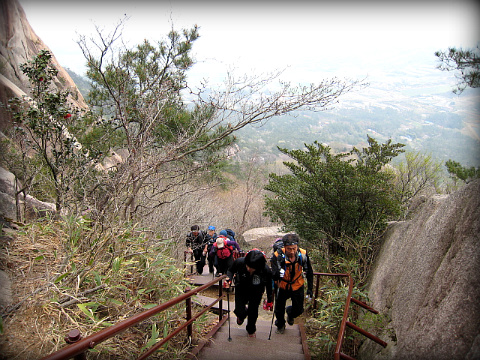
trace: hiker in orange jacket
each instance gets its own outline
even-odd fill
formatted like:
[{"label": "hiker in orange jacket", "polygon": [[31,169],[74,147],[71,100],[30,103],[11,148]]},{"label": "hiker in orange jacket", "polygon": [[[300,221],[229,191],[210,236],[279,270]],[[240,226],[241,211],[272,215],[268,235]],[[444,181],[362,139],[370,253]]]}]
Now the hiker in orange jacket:
[{"label": "hiker in orange jacket", "polygon": [[[277,333],[283,334],[285,330],[285,311],[287,314],[287,322],[290,326],[294,324],[294,319],[303,313],[304,309],[304,274],[306,277],[308,286],[307,291],[307,296],[312,296],[313,292],[313,271],[310,260],[306,251],[298,246],[299,238],[297,234],[288,234],[283,237],[283,248],[274,252],[271,261],[272,273],[278,289],[276,298],[275,311]],[[290,298],[292,302],[291,306],[286,307],[286,301]]]}]

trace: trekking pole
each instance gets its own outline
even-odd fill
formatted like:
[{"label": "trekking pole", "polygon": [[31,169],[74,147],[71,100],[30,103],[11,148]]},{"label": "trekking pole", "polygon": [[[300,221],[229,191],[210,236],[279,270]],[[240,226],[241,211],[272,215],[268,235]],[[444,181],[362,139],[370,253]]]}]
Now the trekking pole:
[{"label": "trekking pole", "polygon": [[273,325],[275,314],[275,307],[277,302],[278,292],[278,285],[277,287],[277,291],[276,291],[274,300],[272,316],[271,325],[270,329],[269,336],[268,340],[271,340],[271,337]]}]

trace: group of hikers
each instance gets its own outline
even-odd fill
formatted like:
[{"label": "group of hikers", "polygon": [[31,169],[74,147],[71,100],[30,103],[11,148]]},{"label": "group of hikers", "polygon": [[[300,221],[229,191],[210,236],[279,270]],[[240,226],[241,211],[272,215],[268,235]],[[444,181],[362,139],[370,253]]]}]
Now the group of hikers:
[{"label": "group of hikers", "polygon": [[[264,310],[274,311],[275,318],[276,334],[284,334],[286,325],[293,326],[295,318],[301,315],[304,311],[305,277],[307,281],[306,296],[313,297],[313,270],[307,251],[299,247],[299,235],[292,233],[288,234],[276,240],[273,246],[273,253],[269,260],[264,252],[258,249],[252,249],[243,256],[239,246],[234,238],[235,234],[231,229],[222,230],[217,237],[214,226],[209,226],[206,233],[202,232],[198,225],[193,225],[186,241],[187,248],[193,252],[195,258],[197,273],[201,275],[207,259],[210,273],[216,268],[216,276],[226,275],[223,286],[228,289],[232,286],[232,281],[235,286],[235,306],[234,313],[237,318],[237,324],[242,325],[247,320],[246,329],[249,337],[256,337],[256,325],[259,307],[265,291],[267,298],[262,306]],[[291,299],[291,305],[287,306],[287,299]],[[234,256],[235,252],[242,255]]]},{"label": "group of hikers", "polygon": [[223,275],[232,264],[234,259],[239,256],[241,252],[239,244],[235,240],[235,233],[230,229],[223,230],[217,235],[215,226],[209,226],[207,232],[202,231],[198,225],[192,225],[191,232],[187,235],[186,242],[187,251],[193,252],[196,265],[196,270],[195,274],[202,275],[206,260],[208,260],[209,273],[213,273],[215,267],[217,277]]}]

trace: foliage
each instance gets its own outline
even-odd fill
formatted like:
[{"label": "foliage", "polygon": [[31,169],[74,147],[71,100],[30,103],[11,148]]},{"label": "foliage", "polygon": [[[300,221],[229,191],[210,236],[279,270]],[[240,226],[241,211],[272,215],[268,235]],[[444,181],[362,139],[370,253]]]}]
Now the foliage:
[{"label": "foliage", "polygon": [[400,204],[396,197],[392,184],[392,175],[380,170],[394,157],[402,152],[402,144],[392,144],[390,140],[383,144],[379,144],[372,138],[368,137],[369,147],[361,149],[353,148],[349,153],[332,154],[330,148],[317,142],[311,145],[305,145],[308,150],[279,150],[296,161],[283,163],[292,173],[280,176],[273,173],[269,175],[269,182],[265,188],[274,195],[265,197],[266,214],[274,221],[281,221],[287,230],[293,230],[308,242],[321,244],[327,252],[336,255],[345,248],[339,239],[346,238],[355,238],[377,233],[385,228],[387,220],[399,215]]},{"label": "foliage", "polygon": [[172,30],[165,41],[161,41],[155,46],[146,40],[133,49],[114,48],[114,43],[121,37],[120,24],[111,36],[106,37],[98,30],[99,41],[81,39],[80,44],[88,63],[87,75],[91,81],[92,86],[87,99],[93,111],[92,121],[96,129],[85,139],[88,143],[107,144],[107,148],[98,149],[103,153],[119,149],[125,154],[122,159],[104,180],[104,186],[97,187],[95,195],[103,206],[97,210],[103,214],[119,209],[121,218],[141,217],[149,214],[157,208],[183,196],[181,189],[185,183],[205,183],[209,180],[217,180],[221,176],[218,170],[223,165],[224,149],[232,144],[234,140],[220,123],[215,129],[207,126],[212,117],[212,108],[208,106],[188,108],[183,102],[182,91],[186,89],[186,71],[194,64],[191,55],[192,46],[199,36],[197,27],[179,32]]},{"label": "foliage", "polygon": [[[238,79],[230,74],[223,89],[213,90],[206,86],[197,90],[192,106],[184,104],[183,93],[187,90],[186,71],[192,66],[191,48],[198,35],[196,26],[181,33],[172,30],[165,41],[155,46],[146,41],[133,49],[115,48],[114,43],[119,38],[118,27],[109,38],[98,32],[99,40],[88,44],[84,37],[80,42],[88,63],[88,75],[93,84],[88,98],[92,111],[81,115],[69,106],[67,93],[52,91],[49,86],[57,71],[51,66],[49,52],[42,52],[23,69],[34,83],[35,103],[31,106],[26,99],[12,103],[17,115],[18,131],[25,146],[20,148],[25,160],[34,148],[38,155],[25,168],[25,179],[50,175],[51,181],[43,186],[44,192],[55,197],[58,211],[68,204],[77,211],[60,212],[56,220],[46,218],[25,228],[9,255],[14,263],[22,264],[19,274],[36,275],[35,279],[21,284],[30,287],[22,295],[32,306],[20,308],[26,312],[34,309],[36,322],[43,330],[28,341],[51,345],[52,349],[41,347],[41,351],[55,350],[63,345],[63,338],[68,327],[75,326],[84,334],[88,334],[180,294],[186,284],[178,261],[168,255],[178,255],[177,241],[151,236],[152,232],[135,224],[133,219],[139,219],[149,226],[155,226],[152,219],[171,220],[159,233],[168,233],[192,215],[191,206],[198,206],[197,194],[216,185],[225,159],[232,153],[235,132],[250,124],[262,124],[275,117],[302,109],[323,110],[335,103],[338,97],[360,84],[333,79],[308,86],[295,87],[288,83],[280,83],[273,92],[270,85],[281,73],[270,74],[266,77],[248,76]],[[118,348],[107,342],[96,348],[99,356],[116,357],[134,343],[149,346],[182,320],[180,309],[172,309],[125,335]],[[247,199],[244,203],[242,225],[247,226],[247,216],[258,193],[256,168],[252,167],[245,178]],[[159,208],[186,198],[185,206],[165,216]],[[123,154],[122,158],[108,168],[104,161],[115,152]],[[4,326],[7,330],[28,323],[9,321]],[[146,331],[150,334],[150,341],[143,342]],[[43,163],[37,172],[34,165],[37,162]],[[225,212],[225,207],[218,207],[218,211]]]},{"label": "foliage", "polygon": [[357,324],[359,327],[374,335],[379,336],[379,334],[384,334],[388,336],[391,340],[395,342],[397,341],[395,332],[391,325],[392,321],[390,317],[387,313],[380,313],[376,314],[366,311],[360,315]]},{"label": "foliage", "polygon": [[440,51],[435,52],[435,56],[439,58],[440,63],[437,68],[443,71],[450,71],[459,70],[460,74],[457,78],[458,82],[457,87],[453,92],[460,95],[467,87],[476,88],[480,87],[480,49],[478,44],[476,48],[469,49],[455,48],[453,47],[444,52]]},{"label": "foliage", "polygon": [[11,98],[9,107],[13,114],[14,124],[12,138],[16,139],[18,152],[17,158],[21,161],[16,175],[25,180],[27,189],[32,187],[34,183],[41,183],[45,192],[44,199],[52,198],[56,205],[57,212],[61,210],[67,202],[69,195],[75,197],[71,192],[80,190],[79,185],[80,181],[85,178],[93,158],[86,148],[78,142],[77,135],[83,132],[84,128],[75,126],[76,119],[80,113],[71,107],[69,100],[70,93],[66,91],[55,91],[51,90],[53,80],[58,72],[52,64],[52,55],[46,50],[41,50],[33,60],[21,65],[21,69],[28,77],[30,81],[32,98]]},{"label": "foliage", "polygon": [[405,155],[405,160],[397,165],[394,170],[395,184],[401,204],[406,207],[411,200],[420,194],[432,191],[436,193],[440,191],[440,184],[442,176],[442,166],[440,162],[434,160],[431,155],[425,155],[419,152],[407,152]]},{"label": "foliage", "polygon": [[480,167],[474,168],[476,167],[467,167],[463,166],[458,162],[454,161],[450,159],[445,164],[449,173],[454,180],[460,179],[466,183],[468,183],[472,180],[480,177]]},{"label": "foliage", "polygon": [[[306,321],[306,330],[309,338],[308,343],[312,358],[333,358],[339,332],[340,325],[343,317],[348,291],[348,286],[340,285],[333,278],[324,282],[319,291],[319,296],[317,299],[317,306],[316,310],[310,309],[310,316]],[[342,348],[342,352],[352,354],[355,350],[355,333],[348,330],[348,327]],[[354,322],[358,315],[358,308],[351,303],[348,320]],[[366,299],[366,295],[354,287],[351,295],[355,298],[363,301]]]}]

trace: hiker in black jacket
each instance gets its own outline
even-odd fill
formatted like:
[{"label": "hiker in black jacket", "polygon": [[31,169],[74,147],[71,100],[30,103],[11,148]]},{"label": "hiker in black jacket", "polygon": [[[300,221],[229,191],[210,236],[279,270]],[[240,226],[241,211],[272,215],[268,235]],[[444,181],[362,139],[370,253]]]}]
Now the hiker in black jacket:
[{"label": "hiker in black jacket", "polygon": [[227,271],[227,277],[224,286],[228,289],[233,278],[235,285],[235,308],[234,312],[237,317],[237,324],[242,325],[246,317],[247,321],[246,329],[249,337],[256,337],[256,323],[258,316],[258,310],[265,288],[267,295],[267,304],[266,308],[273,309],[273,304],[272,275],[263,252],[257,249],[253,249],[247,253],[245,257],[241,257],[235,260],[232,265]]},{"label": "hiker in black jacket", "polygon": [[193,225],[191,228],[191,232],[187,235],[186,242],[186,246],[189,252],[193,252],[196,263],[197,274],[201,275],[203,273],[203,269],[205,265],[207,240],[206,234],[202,231],[200,231],[200,227],[197,225]]}]

